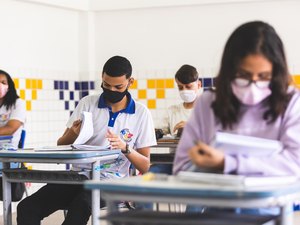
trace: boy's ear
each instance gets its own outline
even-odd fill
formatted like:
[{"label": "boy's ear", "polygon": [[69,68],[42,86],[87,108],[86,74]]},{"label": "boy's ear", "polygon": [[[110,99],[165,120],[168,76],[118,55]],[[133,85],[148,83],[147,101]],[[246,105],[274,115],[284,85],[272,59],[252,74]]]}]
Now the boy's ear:
[{"label": "boy's ear", "polygon": [[132,77],[130,78],[129,79],[129,86],[128,86],[129,88],[132,84],[133,86],[134,80],[134,78]]},{"label": "boy's ear", "polygon": [[200,80],[198,80],[198,88],[200,89],[202,86],[202,81]]}]

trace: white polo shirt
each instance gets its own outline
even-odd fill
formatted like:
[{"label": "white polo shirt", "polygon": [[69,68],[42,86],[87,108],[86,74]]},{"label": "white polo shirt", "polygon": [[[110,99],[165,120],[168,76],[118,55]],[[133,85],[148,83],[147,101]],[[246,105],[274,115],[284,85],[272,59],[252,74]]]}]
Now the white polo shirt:
[{"label": "white polo shirt", "polygon": [[[93,121],[94,135],[84,144],[103,146],[109,144],[106,138],[107,130],[110,129],[114,134],[119,134],[121,139],[134,149],[137,149],[156,145],[156,141],[153,123],[151,115],[148,109],[140,103],[133,100],[130,94],[126,95],[129,99],[129,103],[125,109],[119,112],[113,113],[110,108],[105,102],[102,94],[99,99],[99,95],[95,95],[87,96],[82,99],[81,100],[71,116],[66,126],[70,128],[75,120],[80,119],[81,111],[87,111],[92,113],[93,117]],[[106,178],[125,177],[129,175],[129,171],[130,161],[122,153],[116,163],[115,161],[104,164],[101,169],[101,178]],[[90,164],[72,165],[78,168],[91,168]]]},{"label": "white polo shirt", "polygon": [[24,101],[22,99],[18,98],[16,101],[15,105],[8,109],[7,110],[5,105],[2,105],[0,108],[0,127],[1,127],[5,126],[8,122],[10,120],[17,120],[24,124],[18,128],[15,132],[12,136],[13,136],[12,143],[15,148],[18,148],[18,144],[20,140],[22,129],[23,129],[26,118],[26,110]]},{"label": "white polo shirt", "polygon": [[157,125],[156,123],[156,128],[163,129],[164,133],[167,134],[176,135],[177,131],[175,133],[173,132],[174,128],[179,122],[184,121],[188,121],[190,114],[191,116],[192,109],[188,109],[184,108],[183,103],[181,103],[179,104],[170,106],[164,113],[163,117],[162,115],[162,119]]}]

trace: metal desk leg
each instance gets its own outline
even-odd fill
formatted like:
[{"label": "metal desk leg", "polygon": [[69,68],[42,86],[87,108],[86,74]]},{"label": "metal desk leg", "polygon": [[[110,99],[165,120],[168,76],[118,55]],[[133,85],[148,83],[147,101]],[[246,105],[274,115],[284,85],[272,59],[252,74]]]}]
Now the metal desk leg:
[{"label": "metal desk leg", "polygon": [[293,204],[291,203],[289,204],[287,204],[281,207],[280,208],[280,214],[279,218],[278,225],[291,225],[295,224],[293,222]]},{"label": "metal desk leg", "polygon": [[[4,225],[12,225],[12,220],[11,216],[12,212],[11,207],[11,183],[7,181],[7,177],[4,172],[3,174],[2,172],[2,178],[3,182],[2,186],[3,190],[3,219]],[[10,167],[10,163],[8,162],[3,162],[3,169],[9,169]]]},{"label": "metal desk leg", "polygon": [[[93,189],[92,192],[92,225],[100,225],[100,218],[99,220],[100,214],[100,190],[96,189]],[[92,179],[95,180],[99,180],[100,178],[100,161],[97,161],[93,163],[92,168]]]}]

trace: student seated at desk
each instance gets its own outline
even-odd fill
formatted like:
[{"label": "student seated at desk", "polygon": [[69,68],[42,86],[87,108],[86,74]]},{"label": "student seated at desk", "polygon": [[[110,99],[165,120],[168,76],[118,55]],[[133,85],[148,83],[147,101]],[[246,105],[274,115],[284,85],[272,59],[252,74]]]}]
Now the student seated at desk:
[{"label": "student seated at desk", "polygon": [[21,133],[26,119],[26,113],[25,104],[23,100],[18,97],[16,90],[15,85],[11,77],[6,71],[0,70],[0,136],[10,135],[13,136],[12,141],[12,146],[17,149],[21,137]]},{"label": "student seated at desk", "polygon": [[[217,79],[215,91],[207,91],[196,102],[191,116],[185,127],[176,152],[173,171],[174,175],[183,170],[190,170],[192,166],[197,169],[221,172],[228,174],[236,174],[270,176],[275,175],[299,175],[300,167],[300,141],[299,137],[300,129],[300,91],[291,85],[291,77],[288,71],[287,64],[282,41],[272,26],[260,21],[256,21],[243,24],[235,30],[229,38],[225,46]],[[284,147],[281,152],[268,156],[263,156],[227,155],[209,145],[216,132],[220,131],[281,141]]]},{"label": "student seated at desk", "polygon": [[[135,80],[131,77],[132,69],[130,62],[126,58],[119,56],[114,56],[105,63],[102,74],[102,85],[103,93],[100,95],[86,96],[81,100],[67,123],[67,128],[62,136],[58,141],[58,145],[72,144],[79,134],[81,123],[79,119],[82,111],[90,111],[93,115],[93,124],[94,134],[86,144],[104,146],[110,143],[111,149],[120,149],[122,153],[118,159],[110,164],[107,168],[101,171],[101,179],[118,179],[129,176],[129,168],[131,164],[140,171],[144,173],[148,171],[150,164],[150,146],[156,145],[156,142],[153,123],[151,115],[148,109],[143,105],[133,100],[128,90]],[[91,195],[90,191],[84,190],[82,185],[69,185],[47,184],[35,193],[25,199],[18,205],[17,212],[17,219],[18,225],[39,225],[42,219],[48,216],[57,210],[64,209],[68,210],[67,215],[62,225],[86,225],[91,214]],[[85,164],[81,165],[73,165],[74,169],[82,170],[91,168],[90,165]],[[104,207],[104,202],[101,201],[100,205]]]},{"label": "student seated at desk", "polygon": [[[0,136],[12,136],[12,146],[8,146],[11,148],[17,149],[21,136],[22,131],[26,118],[26,112],[25,105],[23,100],[18,97],[16,90],[15,85],[11,77],[6,71],[0,70]],[[15,188],[16,183],[12,183],[12,187]],[[0,184],[2,184],[2,176],[0,178]],[[2,192],[2,185],[0,185],[0,192]],[[20,164],[15,163],[16,167]],[[0,167],[3,168],[1,163]],[[1,193],[1,199],[2,195]]]},{"label": "student seated at desk", "polygon": [[[165,134],[171,134],[172,136],[176,136],[180,137],[180,133],[181,133],[191,113],[196,99],[200,94],[202,89],[201,86],[201,81],[199,80],[199,76],[196,68],[190,65],[182,65],[175,75],[175,81],[177,85],[179,92],[180,97],[183,102],[179,104],[170,106],[167,110],[167,116],[164,118],[163,125],[160,126]],[[172,164],[154,164],[150,166],[150,171],[156,173],[163,173],[172,174]]]}]

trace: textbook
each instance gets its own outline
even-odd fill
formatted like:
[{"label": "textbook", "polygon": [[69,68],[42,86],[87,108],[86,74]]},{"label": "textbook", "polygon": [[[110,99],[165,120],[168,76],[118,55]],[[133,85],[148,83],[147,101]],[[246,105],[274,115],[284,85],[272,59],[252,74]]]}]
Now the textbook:
[{"label": "textbook", "polygon": [[210,173],[192,172],[184,171],[180,171],[176,177],[178,180],[186,182],[193,182],[213,184],[222,185],[240,186],[251,187],[268,186],[281,185],[290,184],[296,182],[299,178],[296,176],[254,176],[236,175],[222,174]]},{"label": "textbook", "polygon": [[234,134],[222,132],[217,132],[212,142],[211,141],[211,146],[212,146],[219,150],[223,151],[228,154],[233,155],[239,155],[260,156],[264,156],[273,154],[277,153],[283,149],[283,146],[281,142],[277,140],[267,139],[249,136]]}]

